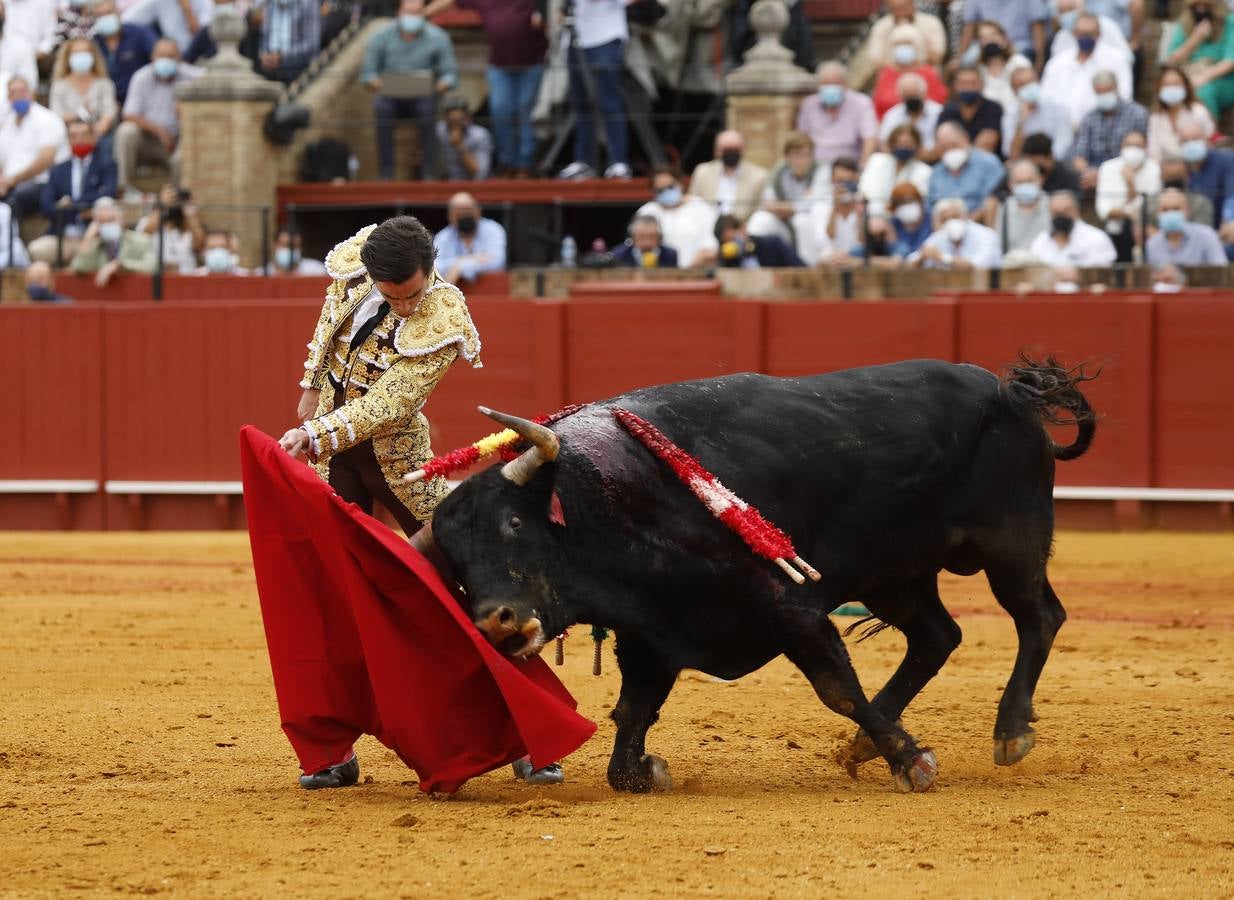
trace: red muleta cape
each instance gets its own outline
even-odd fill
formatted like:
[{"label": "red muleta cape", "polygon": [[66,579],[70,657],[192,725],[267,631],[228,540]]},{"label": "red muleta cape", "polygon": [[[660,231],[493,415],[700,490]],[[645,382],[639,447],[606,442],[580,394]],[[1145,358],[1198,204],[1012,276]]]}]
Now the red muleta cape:
[{"label": "red muleta cape", "polygon": [[421,791],[455,792],[465,781],[529,754],[536,768],[561,759],[583,744],[597,726],[575,712],[575,700],[541,659],[514,662],[491,647],[458,606],[431,563],[386,527],[341,498],[306,466],[288,456],[272,438],[250,425],[240,435],[244,493],[255,572],[282,726],[306,774],[340,762],[361,733],[373,734],[418,774]]}]

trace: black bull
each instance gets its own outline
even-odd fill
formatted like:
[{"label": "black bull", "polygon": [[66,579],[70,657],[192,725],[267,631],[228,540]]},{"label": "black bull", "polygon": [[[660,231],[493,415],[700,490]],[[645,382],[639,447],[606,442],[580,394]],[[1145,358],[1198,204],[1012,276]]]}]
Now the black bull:
[{"label": "black bull", "polygon": [[[442,503],[418,543],[439,551],[465,590],[473,619],[495,645],[512,654],[527,654],[578,621],[613,628],[623,684],[612,717],[618,726],[607,778],[616,790],[644,791],[671,784],[664,761],[645,752],[644,739],[682,668],[692,668],[726,679],[741,678],[782,653],[800,668],[824,703],[860,726],[846,758],[848,769],[881,754],[902,791],[929,789],[937,775],[935,756],[901,728],[897,719],[960,643],[962,633],[939,599],[936,576],[943,569],[966,576],[984,570],[997,601],[1013,617],[1020,646],[998,710],[994,734],[995,763],[1017,763],[1034,745],[1032,695],[1065,612],[1045,575],[1052,544],[1054,460],[1076,458],[1090,446],[1097,418],[1077,387],[1088,375],[1025,358],[1001,380],[981,367],[920,360],[789,380],[748,374],[645,388],[577,411],[546,429],[496,414],[536,443],[517,460],[470,477]],[[715,519],[673,474],[613,418],[610,407],[623,406],[654,424],[791,537],[800,555],[822,572],[822,582],[797,586]],[[828,611],[855,600],[906,635],[907,653],[894,675],[872,700],[867,700]],[[1075,421],[1079,435],[1069,447],[1053,444],[1043,422]],[[549,520],[557,494],[565,524]]]}]

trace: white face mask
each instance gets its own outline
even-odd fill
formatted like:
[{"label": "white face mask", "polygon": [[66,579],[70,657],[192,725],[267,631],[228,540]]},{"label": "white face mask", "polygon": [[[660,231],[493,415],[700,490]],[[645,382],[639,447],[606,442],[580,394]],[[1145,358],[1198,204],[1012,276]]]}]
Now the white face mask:
[{"label": "white face mask", "polygon": [[1146,157],[1146,152],[1145,148],[1134,145],[1122,147],[1120,155],[1122,161],[1132,168],[1139,168],[1143,163]]},{"label": "white face mask", "polygon": [[1155,282],[1152,287],[1153,292],[1158,293],[1177,293],[1181,291],[1181,287],[1180,285],[1167,282]]},{"label": "white face mask", "polygon": [[1080,289],[1079,285],[1073,282],[1064,282],[1055,282],[1053,289],[1054,293],[1067,294],[1073,294],[1078,293]]},{"label": "white face mask", "polygon": [[967,229],[967,220],[961,217],[957,217],[948,220],[944,223],[943,228],[944,233],[949,240],[954,244],[958,244],[962,241]]},{"label": "white face mask", "polygon": [[969,152],[968,148],[953,148],[946,151],[942,154],[942,160],[945,167],[953,171],[961,169],[969,159]]},{"label": "white face mask", "polygon": [[906,225],[911,227],[916,225],[921,221],[923,210],[921,204],[916,202],[911,202],[898,207],[894,212],[895,217]]}]

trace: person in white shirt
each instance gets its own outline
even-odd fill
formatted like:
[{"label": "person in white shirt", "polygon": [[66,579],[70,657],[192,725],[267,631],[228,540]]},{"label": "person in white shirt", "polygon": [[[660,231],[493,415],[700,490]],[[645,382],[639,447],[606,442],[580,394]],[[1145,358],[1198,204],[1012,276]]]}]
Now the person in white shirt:
[{"label": "person in white shirt", "polygon": [[1115,262],[1117,255],[1116,249],[1110,237],[1104,231],[1081,221],[1076,197],[1071,192],[1058,192],[1050,197],[1051,228],[1039,235],[1029,246],[1029,253],[1043,264],[1053,267],[1068,265],[1084,268],[1108,266]]},{"label": "person in white shirt", "polygon": [[1002,257],[998,236],[992,229],[966,218],[966,205],[961,198],[946,198],[935,203],[933,215],[935,231],[926,240],[921,249],[907,258],[908,265],[930,268],[968,269],[992,269],[1000,267]]},{"label": "person in white shirt", "polygon": [[707,265],[715,261],[718,245],[713,233],[718,214],[716,205],[696,196],[683,194],[681,174],[671,166],[658,166],[652,171],[651,182],[654,199],[637,209],[636,217],[646,215],[656,218],[660,223],[664,244],[678,250],[678,267],[685,268]]},{"label": "person in white shirt", "polygon": [[181,54],[185,53],[197,32],[211,24],[214,14],[215,0],[137,0],[123,12],[121,19],[124,24],[135,24],[156,29],[161,36],[175,42]]},{"label": "person in white shirt", "polygon": [[1123,140],[1120,155],[1101,164],[1098,170],[1095,204],[1098,217],[1105,223],[1120,219],[1139,224],[1144,197],[1156,196],[1162,189],[1160,164],[1147,156],[1146,137],[1139,132],[1130,132]]},{"label": "person in white shirt", "polygon": [[285,226],[279,229],[275,237],[273,259],[266,266],[266,275],[286,275],[309,276],[325,275],[326,271],[323,261],[302,257],[303,238],[299,232]]},{"label": "person in white shirt", "polygon": [[[625,0],[574,0],[574,25],[576,45],[569,49],[569,93],[571,108],[575,116],[574,161],[562,170],[559,177],[569,179],[592,177],[598,172],[596,137],[597,119],[605,129],[609,165],[604,172],[605,177],[627,179],[631,174],[628,158],[627,118],[621,86],[626,46],[629,38]],[[587,89],[588,80],[594,89],[594,105]],[[590,80],[585,78],[583,66],[590,72]]]},{"label": "person in white shirt", "polygon": [[774,235],[795,248],[798,254],[807,265],[813,265],[818,259],[813,213],[816,208],[831,196],[831,167],[814,159],[813,142],[806,133],[793,131],[784,139],[784,160],[772,170],[763,193],[761,207],[751,214],[747,222],[747,232],[754,236]]},{"label": "person in white shirt", "polygon": [[859,185],[859,193],[873,208],[872,213],[880,214],[885,210],[892,190],[895,186],[906,181],[914,184],[923,196],[928,193],[932,167],[920,159],[921,143],[919,132],[910,124],[902,124],[892,131],[885,146],[887,150],[872,155],[861,174]]},{"label": "person in white shirt", "polygon": [[816,262],[839,267],[852,266],[864,253],[864,217],[858,190],[858,169],[856,161],[850,158],[839,158],[832,163],[830,197],[814,209]]},{"label": "person in white shirt", "polygon": [[934,161],[935,134],[942,105],[927,96],[928,87],[923,77],[914,72],[906,72],[896,81],[896,90],[902,101],[886,112],[880,124],[879,143],[886,146],[893,130],[904,123],[910,124],[916,129],[921,140],[921,157],[930,163]]},{"label": "person in white shirt", "polygon": [[897,25],[907,24],[915,27],[922,38],[925,46],[925,62],[931,65],[940,65],[946,53],[947,40],[944,26],[938,17],[915,9],[914,0],[886,0],[887,13],[876,20],[870,31],[866,47],[867,55],[875,66],[881,67],[891,62],[891,33]]},{"label": "person in white shirt", "polygon": [[30,83],[24,78],[14,76],[8,82],[9,111],[0,125],[0,196],[12,206],[19,220],[37,211],[41,202],[43,186],[53,165],[69,158],[66,124],[59,116],[34,101]]},{"label": "person in white shirt", "polygon": [[1096,95],[1092,84],[1094,76],[1102,70],[1108,70],[1115,75],[1118,96],[1125,101],[1132,101],[1132,80],[1131,67],[1125,56],[1116,49],[1103,43],[1099,37],[1099,24],[1096,17],[1086,13],[1079,16],[1074,27],[1076,47],[1051,58],[1043,71],[1041,86],[1041,98],[1067,108],[1072,128],[1077,129],[1084,116],[1096,107]]},{"label": "person in white shirt", "polygon": [[34,49],[40,65],[50,66],[52,55],[57,46],[56,27],[58,19],[57,0],[5,0],[5,29],[11,30],[25,39]]},{"label": "person in white shirt", "polygon": [[977,22],[976,30],[977,40],[981,50],[981,61],[978,67],[983,81],[982,95],[987,99],[997,102],[1005,111],[1016,102],[1016,96],[1011,84],[1011,76],[1020,69],[1034,70],[1032,65],[1024,55],[1016,51],[1001,25],[994,21]]},{"label": "person in white shirt", "polygon": [[0,0],[0,72],[5,76],[19,76],[27,80],[33,89],[38,89],[38,67],[35,46],[17,28],[10,26],[7,22],[8,13],[5,0]]},{"label": "person in white shirt", "polygon": [[13,221],[11,208],[6,204],[0,202],[0,269],[11,268],[23,268],[29,265],[30,261],[27,250]]},{"label": "person in white shirt", "polygon": [[[1059,27],[1052,39],[1050,57],[1076,49],[1076,40],[1072,30],[1080,13],[1085,11],[1085,0],[1055,0],[1055,5]],[[1101,41],[1117,49],[1124,54],[1130,64],[1134,64],[1134,55],[1126,37],[1117,22],[1105,15],[1097,15]]]}]

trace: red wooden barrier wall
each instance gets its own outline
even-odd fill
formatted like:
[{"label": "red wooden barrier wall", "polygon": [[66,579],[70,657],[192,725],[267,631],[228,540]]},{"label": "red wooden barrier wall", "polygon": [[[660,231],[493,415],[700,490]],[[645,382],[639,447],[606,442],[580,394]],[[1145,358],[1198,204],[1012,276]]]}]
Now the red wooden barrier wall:
[{"label": "red wooden barrier wall", "polygon": [[[969,297],[897,304],[671,300],[648,303],[603,300],[555,301],[476,296],[470,304],[483,338],[483,370],[456,365],[428,404],[435,448],[444,451],[496,430],[474,410],[478,402],[529,416],[653,383],[752,370],[791,376],[913,357],[936,357],[1000,368],[1024,349],[1055,353],[1065,361],[1105,360],[1105,372],[1085,389],[1103,418],[1093,450],[1084,459],[1058,467],[1062,484],[1234,488],[1234,352],[1234,304],[1228,300],[1139,297],[995,299]],[[10,389],[11,440],[0,460],[0,479],[231,480],[238,478],[236,431],[246,421],[277,435],[293,424],[304,347],[319,307],[316,301],[88,305],[0,308],[0,328],[8,339],[0,368]],[[0,528],[56,527],[61,519],[47,499],[0,494]],[[128,527],[133,521],[123,499],[87,497],[72,501],[76,527]],[[219,521],[210,498],[163,501],[148,524],[208,527]],[[182,514],[196,503],[205,513]]]}]

